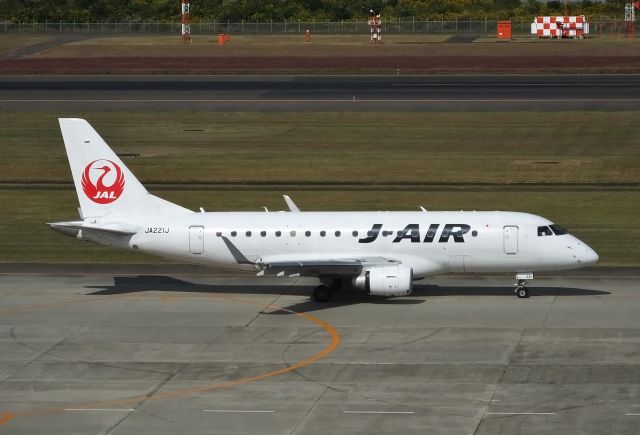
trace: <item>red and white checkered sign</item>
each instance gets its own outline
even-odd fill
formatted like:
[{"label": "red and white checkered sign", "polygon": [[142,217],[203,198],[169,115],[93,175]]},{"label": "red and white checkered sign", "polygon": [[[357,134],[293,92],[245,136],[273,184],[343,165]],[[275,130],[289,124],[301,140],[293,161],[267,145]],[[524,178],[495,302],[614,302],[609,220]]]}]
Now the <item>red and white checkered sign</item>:
[{"label": "red and white checkered sign", "polygon": [[580,37],[589,32],[585,16],[545,16],[543,17],[536,17],[531,26],[531,33],[539,37]]}]

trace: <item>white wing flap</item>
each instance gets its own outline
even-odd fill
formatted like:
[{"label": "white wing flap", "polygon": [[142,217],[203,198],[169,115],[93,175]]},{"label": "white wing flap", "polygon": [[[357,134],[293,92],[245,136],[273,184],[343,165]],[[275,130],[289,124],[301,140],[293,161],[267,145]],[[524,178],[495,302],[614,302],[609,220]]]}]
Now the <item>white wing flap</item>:
[{"label": "white wing flap", "polygon": [[354,276],[359,275],[363,269],[379,265],[393,263],[398,263],[398,261],[380,257],[372,257],[374,258],[332,259],[304,260],[305,261],[264,261],[258,264],[263,268],[257,275],[294,276]]}]

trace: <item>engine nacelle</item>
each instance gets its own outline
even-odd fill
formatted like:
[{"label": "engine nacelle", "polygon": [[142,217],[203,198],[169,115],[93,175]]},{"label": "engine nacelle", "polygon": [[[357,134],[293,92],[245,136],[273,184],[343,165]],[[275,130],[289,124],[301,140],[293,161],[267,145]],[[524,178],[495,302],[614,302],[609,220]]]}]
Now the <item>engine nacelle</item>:
[{"label": "engine nacelle", "polygon": [[353,278],[352,283],[353,287],[367,291],[369,294],[379,296],[404,296],[412,294],[412,287],[413,275],[412,268],[401,265],[391,265],[389,266],[382,266],[374,267]]}]

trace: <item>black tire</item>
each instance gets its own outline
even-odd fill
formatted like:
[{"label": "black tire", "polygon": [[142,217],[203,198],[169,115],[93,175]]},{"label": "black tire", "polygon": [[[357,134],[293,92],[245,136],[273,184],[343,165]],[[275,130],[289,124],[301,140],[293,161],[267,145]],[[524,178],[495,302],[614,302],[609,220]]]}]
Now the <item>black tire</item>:
[{"label": "black tire", "polygon": [[343,280],[340,278],[338,278],[333,280],[330,287],[333,292],[335,292],[340,291],[343,287]]},{"label": "black tire", "polygon": [[525,287],[521,287],[516,290],[516,295],[517,293],[518,298],[528,298],[530,297],[529,290]]},{"label": "black tire", "polygon": [[316,302],[323,303],[327,302],[331,299],[332,295],[332,290],[331,288],[324,285],[319,285],[321,286],[316,287],[313,293],[313,298]]}]

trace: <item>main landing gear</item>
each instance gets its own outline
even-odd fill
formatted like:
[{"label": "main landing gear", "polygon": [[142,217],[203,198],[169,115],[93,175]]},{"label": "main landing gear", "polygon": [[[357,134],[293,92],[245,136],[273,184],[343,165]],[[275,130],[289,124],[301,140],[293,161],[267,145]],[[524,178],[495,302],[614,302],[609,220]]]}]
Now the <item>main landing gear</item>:
[{"label": "main landing gear", "polygon": [[533,280],[534,276],[534,273],[516,273],[517,284],[514,284],[515,288],[514,291],[518,298],[529,298],[530,294],[529,290],[526,286],[526,282],[529,280]]},{"label": "main landing gear", "polygon": [[331,299],[334,292],[340,290],[342,286],[342,279],[337,278],[335,279],[331,279],[325,280],[321,279],[322,283],[314,289],[313,295],[313,299],[317,302],[323,303],[327,302]]}]

